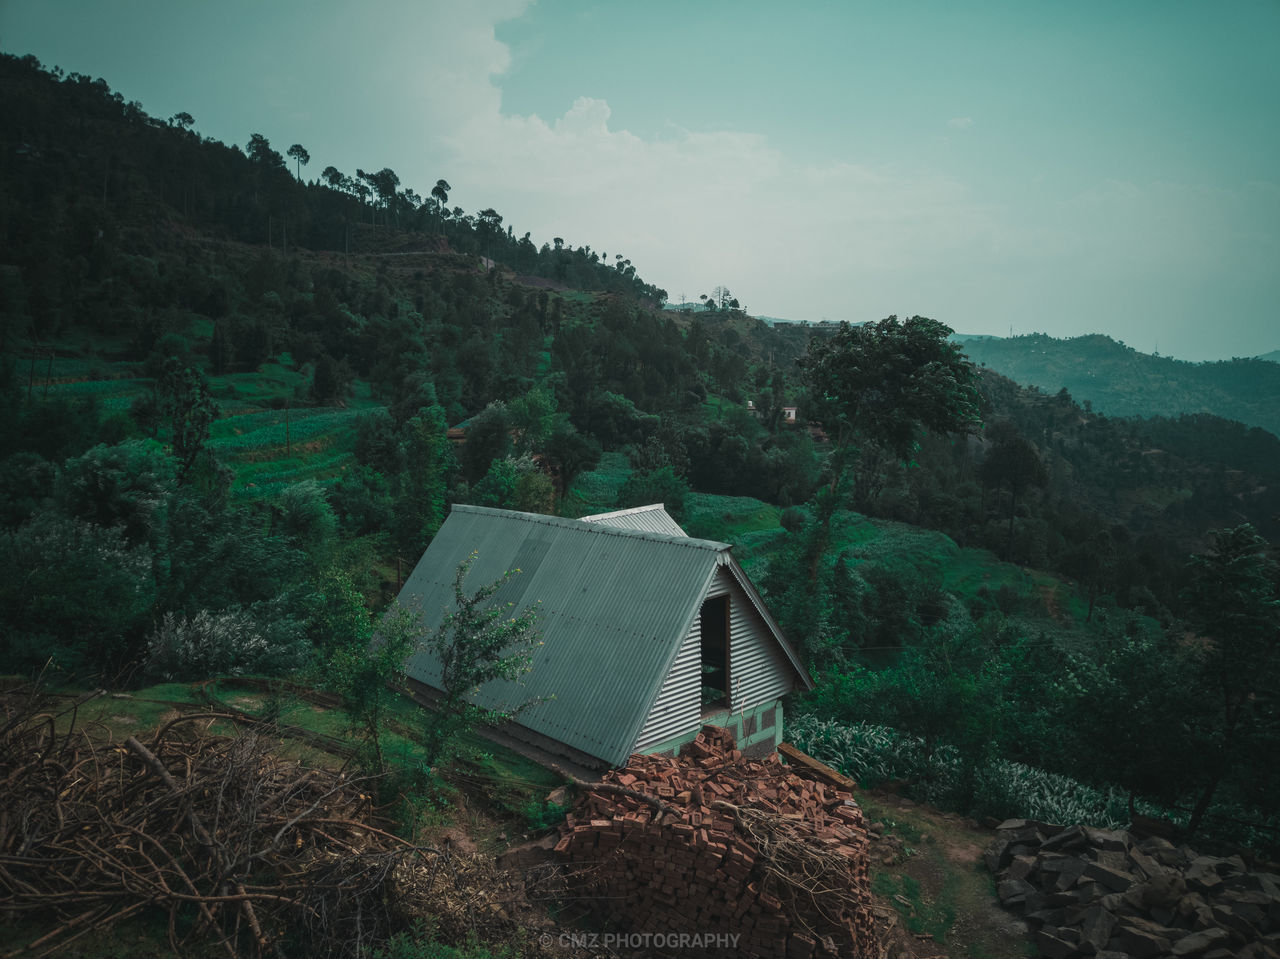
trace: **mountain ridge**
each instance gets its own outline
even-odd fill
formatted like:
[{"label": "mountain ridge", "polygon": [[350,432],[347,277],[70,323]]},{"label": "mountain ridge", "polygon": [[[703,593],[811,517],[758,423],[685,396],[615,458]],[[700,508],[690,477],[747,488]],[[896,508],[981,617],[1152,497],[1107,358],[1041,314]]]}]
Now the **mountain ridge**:
[{"label": "mountain ridge", "polygon": [[1280,434],[1280,365],[1266,356],[1197,363],[1140,352],[1105,334],[1097,333],[1062,339],[1036,333],[1007,338],[958,335],[954,336],[973,362],[1028,386],[1055,393],[1065,389],[1072,397],[1107,415],[1145,417],[1208,413]]}]

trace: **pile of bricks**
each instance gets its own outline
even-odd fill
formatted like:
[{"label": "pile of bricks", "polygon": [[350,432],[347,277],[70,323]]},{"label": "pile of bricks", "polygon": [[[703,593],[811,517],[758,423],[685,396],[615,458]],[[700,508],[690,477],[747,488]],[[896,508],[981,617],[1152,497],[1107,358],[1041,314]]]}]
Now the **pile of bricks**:
[{"label": "pile of bricks", "polygon": [[873,919],[869,906],[868,841],[862,813],[848,791],[822,781],[806,767],[783,765],[775,754],[762,761],[745,759],[726,729],[708,726],[683,750],[679,759],[633,754],[626,766],[606,774],[603,788],[592,789],[564,826],[555,853],[573,865],[580,896],[596,899],[604,922],[640,932],[687,933],[700,937],[728,935],[736,937],[724,954],[796,958],[877,956]]}]

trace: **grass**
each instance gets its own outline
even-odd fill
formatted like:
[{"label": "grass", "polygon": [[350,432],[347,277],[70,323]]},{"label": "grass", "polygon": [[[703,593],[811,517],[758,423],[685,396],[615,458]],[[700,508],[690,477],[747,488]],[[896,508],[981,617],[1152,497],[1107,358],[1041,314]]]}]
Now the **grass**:
[{"label": "grass", "polygon": [[872,891],[890,901],[902,917],[907,928],[914,934],[925,934],[937,941],[946,943],[948,932],[955,919],[954,909],[945,898],[939,900],[927,899],[922,896],[920,882],[909,875],[895,875],[883,871],[877,872],[872,882]]},{"label": "grass", "polygon": [[299,444],[353,426],[361,411],[346,409],[322,408],[305,408],[288,410],[271,410],[226,417],[215,421],[211,429],[209,447],[222,454],[267,449],[285,449],[287,436],[289,442]]},{"label": "grass", "polygon": [[575,517],[610,511],[615,508],[619,491],[633,471],[626,454],[619,452],[604,452],[595,470],[579,475],[572,485],[562,508],[564,515]]},{"label": "grass", "polygon": [[904,926],[913,934],[929,936],[945,948],[948,955],[973,959],[1015,959],[1036,954],[1032,942],[1004,925],[1004,915],[996,904],[994,882],[981,863],[980,852],[990,842],[990,834],[971,827],[959,818],[885,796],[860,791],[857,798],[869,824],[874,824],[884,836],[897,836],[903,843],[903,857],[890,866],[873,855],[870,867],[871,889],[897,911]]},{"label": "grass", "polygon": [[253,372],[227,373],[210,377],[210,388],[215,397],[257,406],[272,406],[287,400],[305,397],[308,386],[307,374],[275,362],[266,362]]}]

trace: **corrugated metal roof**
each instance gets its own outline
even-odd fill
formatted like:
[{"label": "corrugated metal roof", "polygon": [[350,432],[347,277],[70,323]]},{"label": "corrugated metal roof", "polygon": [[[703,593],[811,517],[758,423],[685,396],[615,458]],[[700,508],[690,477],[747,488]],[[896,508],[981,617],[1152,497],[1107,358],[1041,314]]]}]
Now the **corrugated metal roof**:
[{"label": "corrugated metal roof", "polygon": [[[456,505],[402,589],[401,602],[419,604],[427,627],[436,629],[452,601],[452,582],[458,565],[475,551],[476,557],[467,581],[468,593],[497,579],[508,569],[520,569],[493,599],[514,604],[516,611],[537,604],[542,641],[523,684],[496,682],[483,688],[475,701],[488,708],[500,708],[538,698],[548,699],[520,714],[519,723],[614,764],[624,761],[688,630],[717,566],[729,562],[728,544],[687,537],[532,514]],[[409,660],[409,676],[438,687],[441,665],[430,653],[421,653]]]},{"label": "corrugated metal roof", "polygon": [[682,536],[688,535],[683,529],[665,510],[663,503],[581,517],[582,521],[602,524],[614,527]]}]

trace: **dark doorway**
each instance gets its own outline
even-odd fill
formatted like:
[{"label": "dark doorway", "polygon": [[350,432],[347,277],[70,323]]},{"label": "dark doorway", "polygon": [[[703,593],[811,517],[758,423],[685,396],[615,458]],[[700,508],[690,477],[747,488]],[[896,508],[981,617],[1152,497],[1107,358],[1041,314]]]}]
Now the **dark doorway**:
[{"label": "dark doorway", "polygon": [[729,704],[729,596],[725,595],[706,599],[702,605],[700,615],[701,637],[701,701],[703,709],[727,708]]}]

